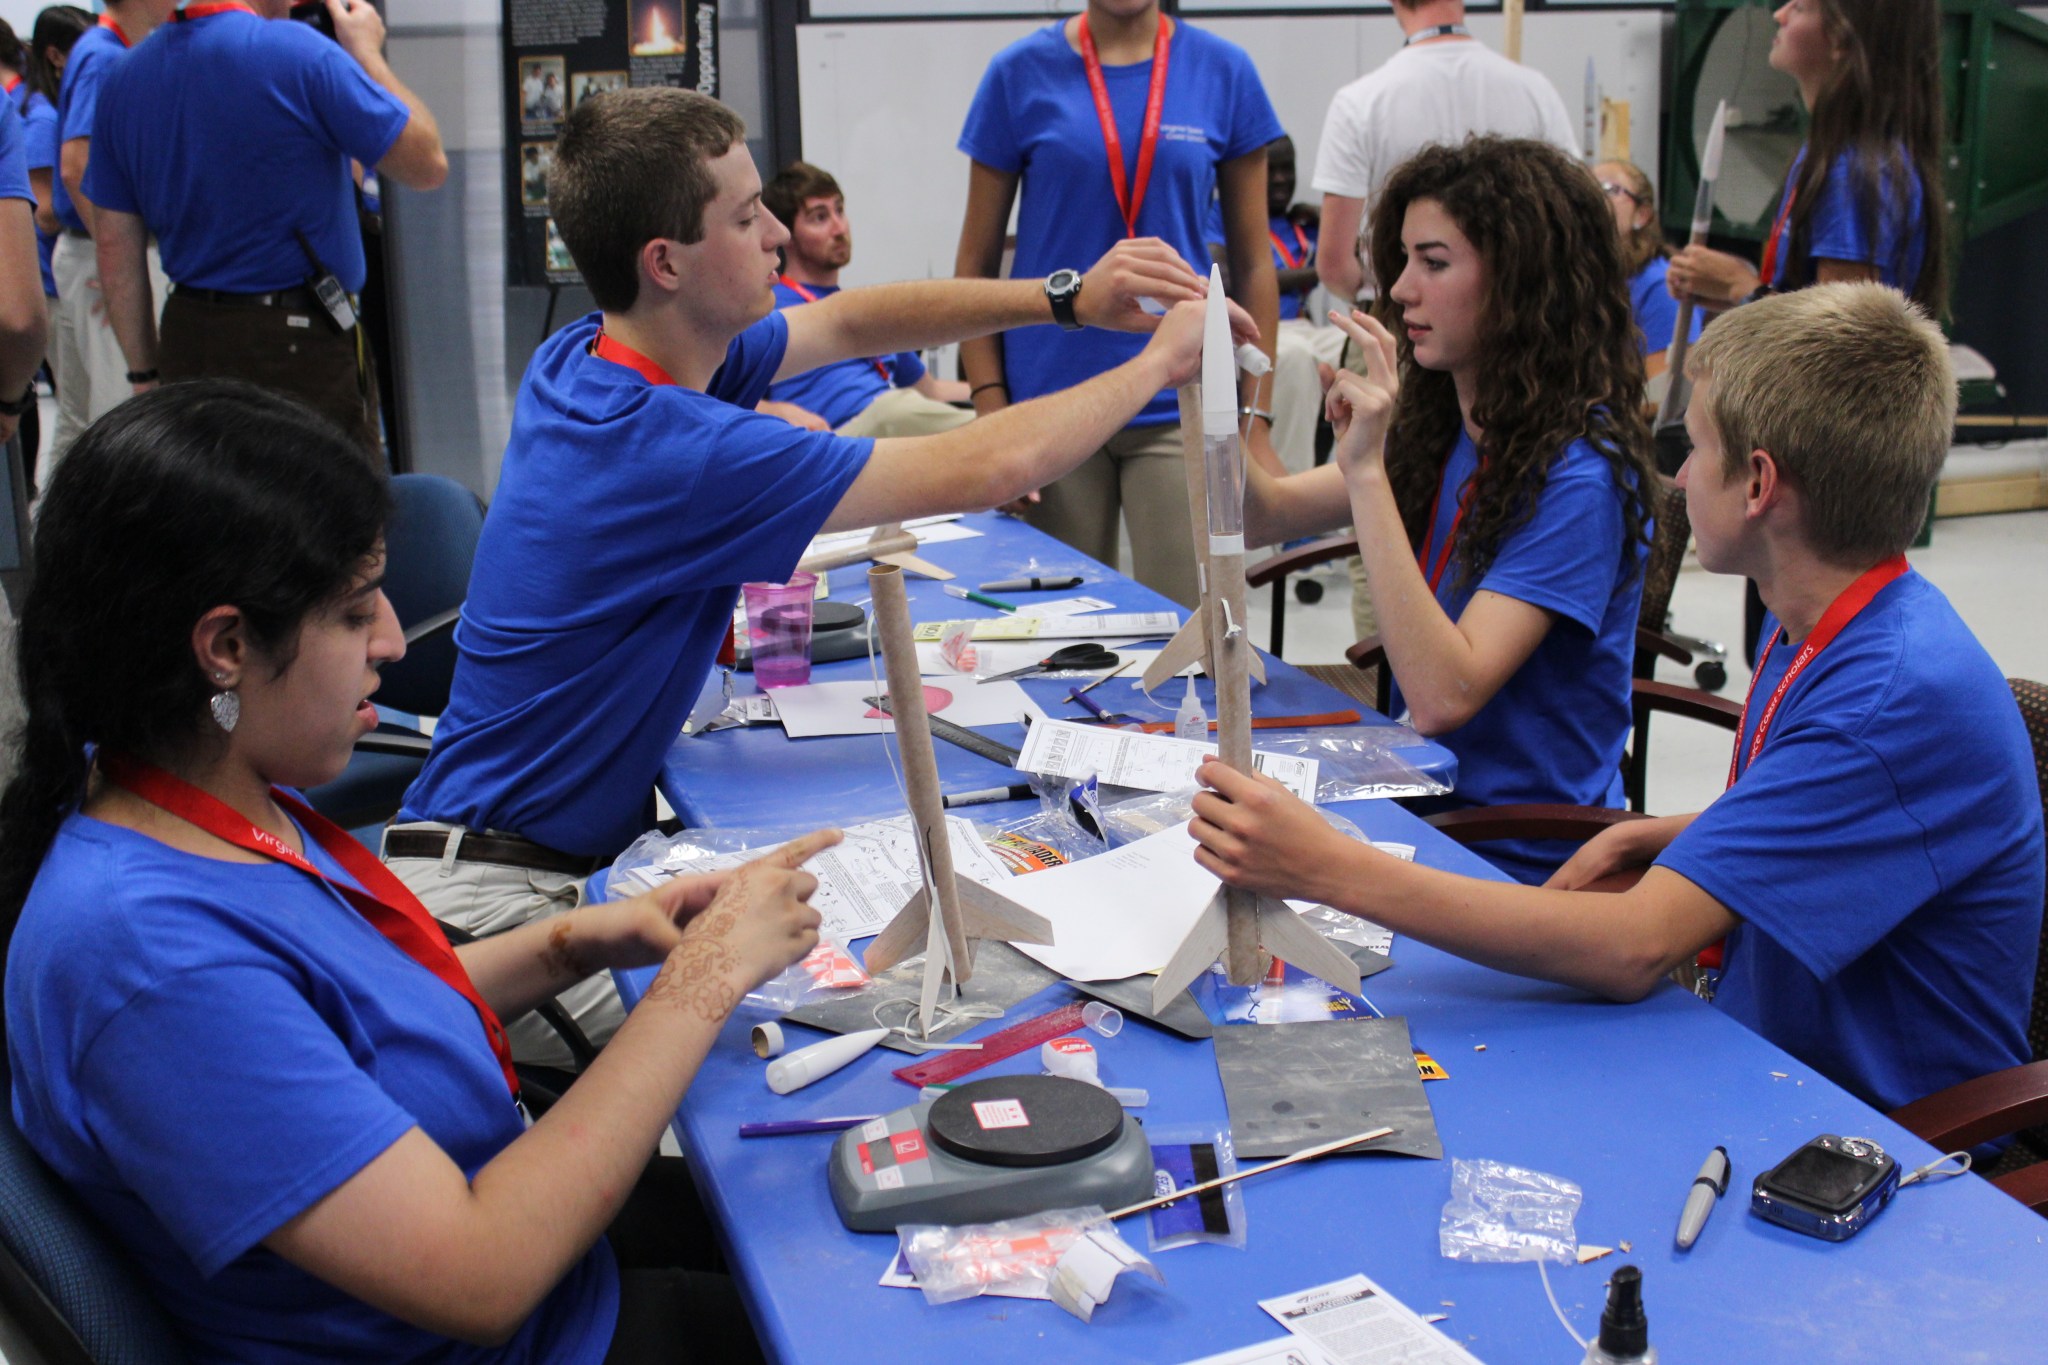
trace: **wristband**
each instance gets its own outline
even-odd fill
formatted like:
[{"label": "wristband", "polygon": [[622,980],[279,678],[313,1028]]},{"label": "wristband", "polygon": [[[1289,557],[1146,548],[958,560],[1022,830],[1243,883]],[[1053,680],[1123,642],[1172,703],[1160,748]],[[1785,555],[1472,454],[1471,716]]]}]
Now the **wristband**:
[{"label": "wristband", "polygon": [[1262,418],[1270,425],[1275,420],[1272,411],[1252,406],[1247,406],[1240,409],[1240,415],[1249,418]]},{"label": "wristband", "polygon": [[1003,381],[988,381],[970,388],[970,399],[987,389],[1000,388],[1007,392],[1007,384]]},{"label": "wristband", "polygon": [[126,372],[127,383],[138,384],[156,382],[160,377],[160,370],[153,367],[147,370],[130,370]]},{"label": "wristband", "polygon": [[23,417],[36,403],[36,393],[34,381],[32,379],[19,399],[11,402],[0,401],[0,416],[13,417]]}]

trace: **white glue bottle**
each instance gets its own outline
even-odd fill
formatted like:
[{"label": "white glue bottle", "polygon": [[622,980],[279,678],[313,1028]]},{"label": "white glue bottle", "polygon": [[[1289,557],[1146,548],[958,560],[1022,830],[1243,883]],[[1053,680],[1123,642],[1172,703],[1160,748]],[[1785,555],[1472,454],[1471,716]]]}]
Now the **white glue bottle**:
[{"label": "white glue bottle", "polygon": [[1174,720],[1174,735],[1178,739],[1207,743],[1209,736],[1209,719],[1204,710],[1196,691],[1194,678],[1190,676],[1186,681],[1186,690]]}]

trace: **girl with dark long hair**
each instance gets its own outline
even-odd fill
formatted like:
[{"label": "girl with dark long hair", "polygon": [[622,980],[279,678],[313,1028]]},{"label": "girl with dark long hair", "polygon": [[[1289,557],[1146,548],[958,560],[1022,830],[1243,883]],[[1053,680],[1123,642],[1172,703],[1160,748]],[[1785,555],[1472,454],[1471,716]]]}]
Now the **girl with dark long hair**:
[{"label": "girl with dark long hair", "polygon": [[[16,774],[0,801],[0,940],[13,1108],[31,1145],[127,1251],[197,1359],[621,1362],[758,1358],[730,1282],[664,1261],[645,1270],[607,1235],[721,1023],[746,990],[800,958],[817,940],[811,878],[794,867],[837,836],[818,832],[736,872],[550,918],[453,951],[433,921],[378,860],[291,794],[335,777],[376,717],[368,697],[404,645],[382,583],[384,483],[340,430],[292,402],[244,384],[194,380],[135,397],[85,431],[53,477],[39,519],[34,583],[18,628],[27,719]],[[538,1122],[525,1126],[502,1022],[597,969],[660,962],[661,973],[601,1056]]]},{"label": "girl with dark long hair", "polygon": [[[1656,488],[1643,409],[1644,368],[1613,221],[1601,190],[1582,163],[1539,141],[1478,138],[1426,149],[1390,176],[1373,213],[1369,259],[1379,286],[1373,315],[1332,316],[1364,349],[1370,375],[1338,373],[1327,403],[1339,436],[1332,468],[1274,482],[1253,475],[1247,530],[1260,539],[1285,538],[1347,517],[1355,527],[1397,695],[1415,727],[1458,753],[1457,795],[1436,805],[1551,803],[1620,805],[1620,760],[1629,725],[1633,637]],[[1495,843],[1482,851],[1524,881],[1542,881],[1570,851],[1562,846]]]},{"label": "girl with dark long hair", "polygon": [[1736,255],[1690,246],[1674,255],[1667,278],[1671,293],[1719,310],[1737,305],[1761,289],[1788,290],[1819,282],[1874,280],[1896,287],[1939,319],[1947,304],[1947,247],[1941,166],[1943,134],[1939,0],[1790,0],[1776,11],[1770,65],[1796,80],[1811,119],[1808,137],[1792,161],[1759,269]]}]

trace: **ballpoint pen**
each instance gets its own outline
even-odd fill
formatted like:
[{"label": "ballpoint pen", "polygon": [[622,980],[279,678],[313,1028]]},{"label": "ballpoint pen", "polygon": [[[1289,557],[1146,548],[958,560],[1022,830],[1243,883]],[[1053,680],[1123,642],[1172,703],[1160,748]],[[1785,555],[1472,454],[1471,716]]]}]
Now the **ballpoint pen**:
[{"label": "ballpoint pen", "polygon": [[971,601],[1008,613],[1013,613],[1018,609],[1016,605],[955,584],[946,584],[944,590],[947,594],[960,599]]},{"label": "ballpoint pen", "polygon": [[979,590],[985,592],[1057,590],[1078,587],[1084,580],[1078,575],[1051,577],[1025,577],[989,581],[979,584]]},{"label": "ballpoint pen", "polygon": [[1681,1250],[1689,1249],[1698,1237],[1718,1199],[1724,1194],[1730,1179],[1731,1169],[1725,1147],[1716,1146],[1705,1161],[1693,1183],[1683,1209],[1676,1236],[1676,1247]]}]

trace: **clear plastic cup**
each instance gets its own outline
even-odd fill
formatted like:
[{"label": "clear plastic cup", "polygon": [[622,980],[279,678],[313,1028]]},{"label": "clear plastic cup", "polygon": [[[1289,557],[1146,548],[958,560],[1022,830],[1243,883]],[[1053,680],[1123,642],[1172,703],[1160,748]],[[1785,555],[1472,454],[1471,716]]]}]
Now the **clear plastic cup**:
[{"label": "clear plastic cup", "polygon": [[1088,1029],[1105,1038],[1116,1036],[1123,1026],[1124,1021],[1121,1011],[1100,1001],[1091,1001],[1083,1006],[1083,1022]]},{"label": "clear plastic cup", "polygon": [[742,587],[755,680],[762,690],[808,683],[810,674],[810,648],[815,598],[816,574],[798,570],[787,583],[748,582]]}]

